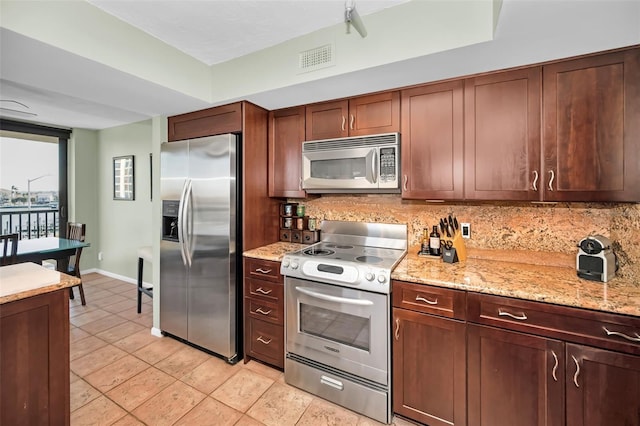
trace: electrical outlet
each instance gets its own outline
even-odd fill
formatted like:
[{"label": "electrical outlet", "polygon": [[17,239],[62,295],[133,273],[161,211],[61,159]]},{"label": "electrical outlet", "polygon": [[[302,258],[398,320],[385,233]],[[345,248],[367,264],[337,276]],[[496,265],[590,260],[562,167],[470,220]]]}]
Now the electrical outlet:
[{"label": "electrical outlet", "polygon": [[470,223],[461,223],[460,225],[461,229],[461,233],[462,237],[468,239],[471,237],[470,228]]},{"label": "electrical outlet", "polygon": [[99,252],[98,255],[98,260],[101,261],[103,260],[103,252]]}]

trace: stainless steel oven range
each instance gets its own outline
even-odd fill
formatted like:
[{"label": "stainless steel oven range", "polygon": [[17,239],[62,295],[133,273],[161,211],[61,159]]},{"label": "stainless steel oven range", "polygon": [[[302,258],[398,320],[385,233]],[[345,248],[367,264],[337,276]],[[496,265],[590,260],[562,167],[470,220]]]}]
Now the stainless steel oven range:
[{"label": "stainless steel oven range", "polygon": [[322,221],[322,241],[302,250],[284,255],[280,271],[285,277],[285,329],[286,341],[285,382],[384,423],[390,423],[392,414],[391,399],[390,282],[390,273],[407,251],[407,226],[402,224],[390,224],[332,221]]}]

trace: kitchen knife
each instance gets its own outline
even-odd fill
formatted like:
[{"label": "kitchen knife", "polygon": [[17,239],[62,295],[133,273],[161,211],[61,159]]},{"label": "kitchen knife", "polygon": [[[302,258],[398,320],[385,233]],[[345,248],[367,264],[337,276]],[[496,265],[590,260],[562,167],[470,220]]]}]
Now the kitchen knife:
[{"label": "kitchen knife", "polygon": [[459,224],[456,217],[454,215],[453,219],[454,229],[456,232],[459,230]]}]

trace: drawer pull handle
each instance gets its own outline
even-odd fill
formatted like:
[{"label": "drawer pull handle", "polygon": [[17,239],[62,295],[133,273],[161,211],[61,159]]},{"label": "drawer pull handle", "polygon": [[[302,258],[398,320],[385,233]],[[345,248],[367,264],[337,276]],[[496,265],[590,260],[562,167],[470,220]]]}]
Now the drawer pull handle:
[{"label": "drawer pull handle", "polygon": [[346,120],[345,116],[342,116],[342,119],[341,130],[344,131],[346,130],[345,126],[346,122]]},{"label": "drawer pull handle", "polygon": [[255,270],[257,271],[255,272],[259,272],[263,274],[268,274],[272,272],[272,269],[269,269],[265,270],[261,268],[259,268]]},{"label": "drawer pull handle", "polygon": [[270,344],[272,340],[273,339],[265,340],[261,337],[263,336],[259,336],[256,340],[266,345]]},{"label": "drawer pull handle", "polygon": [[415,300],[418,301],[424,302],[431,305],[436,305],[438,304],[438,300],[437,297],[434,301],[418,296],[416,296]]},{"label": "drawer pull handle", "polygon": [[539,178],[537,169],[533,171],[534,175],[533,188],[534,191],[538,191],[537,184]]},{"label": "drawer pull handle", "polygon": [[578,389],[580,387],[577,380],[578,377],[580,372],[580,366],[578,360],[572,354],[572,358],[576,366],[576,370],[573,379],[575,385]]},{"label": "drawer pull handle", "polygon": [[501,309],[499,309],[498,312],[499,316],[507,316],[514,319],[523,321],[526,320],[527,320],[527,315],[526,317],[525,313],[521,313],[517,315],[515,315]]},{"label": "drawer pull handle", "polygon": [[399,339],[399,330],[400,322],[398,318],[397,317],[395,321],[396,323],[396,327],[394,335],[395,335],[395,340],[398,341]]},{"label": "drawer pull handle", "polygon": [[554,381],[558,382],[556,372],[559,364],[557,355],[556,355],[554,351],[551,351],[551,353],[553,357],[555,362],[554,366],[552,370],[552,376],[554,380]]},{"label": "drawer pull handle", "polygon": [[262,294],[267,295],[271,293],[272,291],[272,289],[265,290],[261,287],[260,287],[255,290],[255,291]]},{"label": "drawer pull handle", "polygon": [[341,391],[345,388],[342,382],[324,375],[321,378],[320,383],[332,387]]},{"label": "drawer pull handle", "polygon": [[261,307],[257,308],[255,312],[265,315],[269,315],[272,311],[271,309],[267,311],[263,311]]},{"label": "drawer pull handle", "polygon": [[555,178],[555,175],[553,170],[551,170],[549,171],[550,177],[550,181],[549,179],[548,187],[550,191],[553,191],[553,187],[552,185]]},{"label": "drawer pull handle", "polygon": [[605,327],[603,325],[603,329],[607,335],[608,336],[618,336],[630,341],[635,342],[640,342],[640,334],[636,333],[634,333],[636,337],[632,337],[620,332],[612,331],[610,331]]}]

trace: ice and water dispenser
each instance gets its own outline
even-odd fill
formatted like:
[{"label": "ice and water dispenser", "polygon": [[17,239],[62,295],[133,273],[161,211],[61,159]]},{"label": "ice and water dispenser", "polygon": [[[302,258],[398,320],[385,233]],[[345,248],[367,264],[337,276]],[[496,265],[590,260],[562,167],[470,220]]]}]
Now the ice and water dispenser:
[{"label": "ice and water dispenser", "polygon": [[162,239],[170,241],[178,241],[178,220],[179,200],[162,200]]}]

